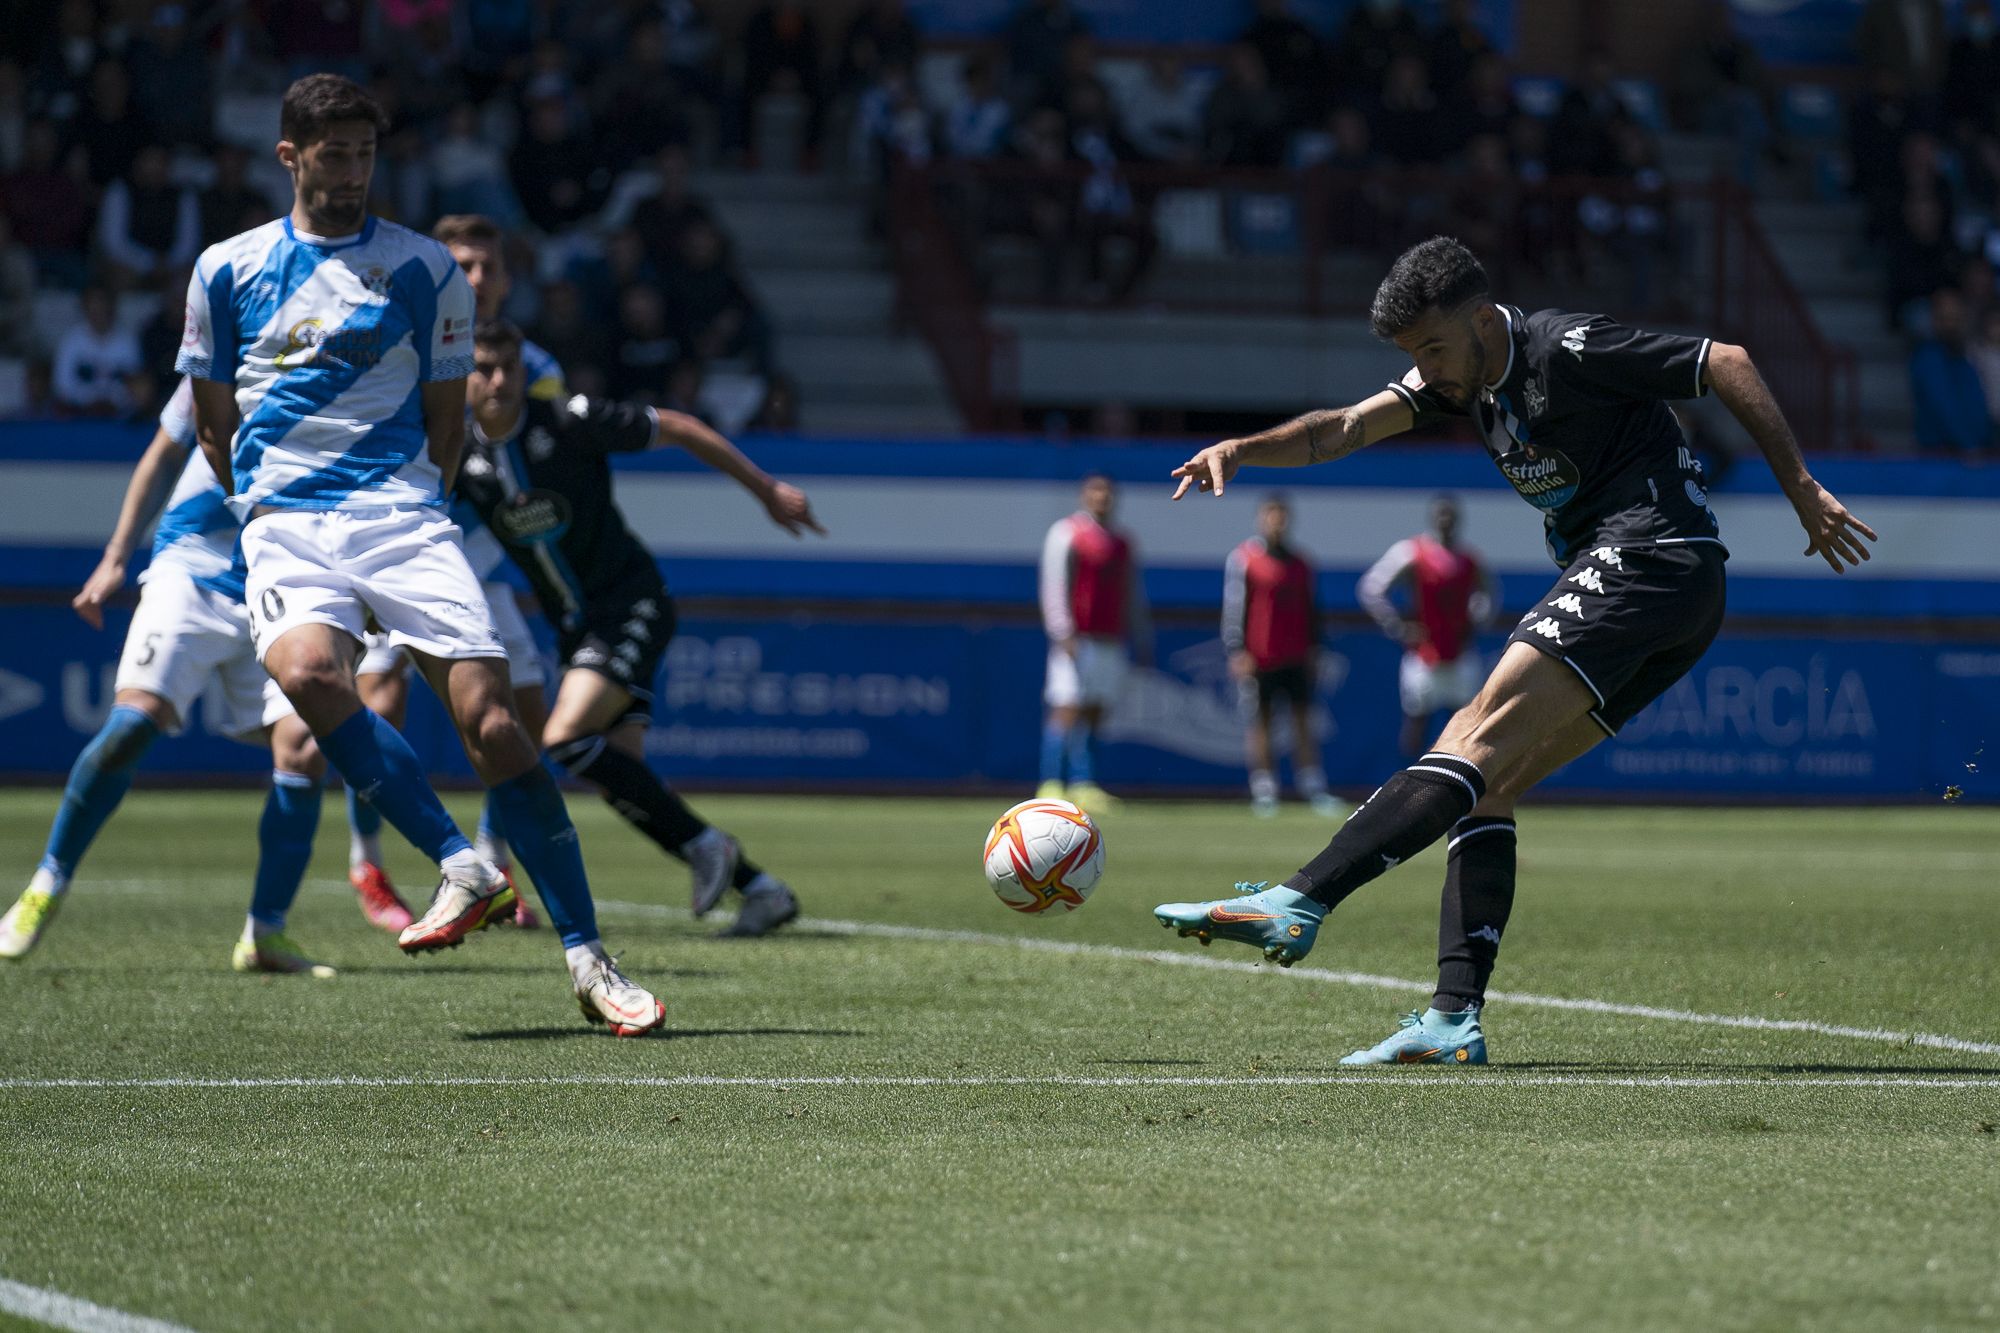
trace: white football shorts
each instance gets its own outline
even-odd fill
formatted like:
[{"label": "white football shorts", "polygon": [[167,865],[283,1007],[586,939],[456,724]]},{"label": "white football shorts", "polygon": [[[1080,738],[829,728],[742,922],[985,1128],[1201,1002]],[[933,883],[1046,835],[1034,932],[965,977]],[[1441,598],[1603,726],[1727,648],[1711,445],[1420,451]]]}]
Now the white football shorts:
[{"label": "white football shorts", "polygon": [[1415,653],[1406,653],[1401,662],[1399,681],[1402,710],[1406,717],[1428,717],[1440,711],[1458,709],[1471,701],[1483,686],[1486,672],[1477,652],[1468,652],[1455,660],[1431,664]]},{"label": "white football shorts", "polygon": [[[494,581],[482,586],[507,658],[511,685],[515,689],[548,686],[548,672],[539,647],[519,606],[515,590],[504,582]],[[386,633],[371,632],[363,637],[363,652],[357,667],[357,675],[387,674],[406,669],[410,660]]]},{"label": "white football shorts", "polygon": [[361,641],[370,615],[395,648],[407,647],[443,659],[504,658],[505,652],[485,595],[462,550],[458,527],[439,510],[421,507],[380,507],[350,510],[280,510],[254,516],[242,530],[241,545],[248,572],[246,597],[259,660],[286,632],[307,624],[328,624]]},{"label": "white football shorts", "polygon": [[1129,669],[1129,656],[1124,643],[1110,638],[1079,636],[1075,641],[1075,653],[1073,657],[1052,642],[1048,656],[1044,700],[1051,707],[1107,707],[1115,702],[1122,692]]},{"label": "white football shorts", "polygon": [[177,716],[176,734],[185,727],[195,700],[202,700],[207,728],[219,734],[256,742],[262,729],[293,713],[292,706],[260,664],[254,650],[249,616],[243,604],[198,584],[188,571],[169,559],[156,560],[144,574],[141,597],[128,630],[115,679],[115,690],[139,689],[169,702]]}]

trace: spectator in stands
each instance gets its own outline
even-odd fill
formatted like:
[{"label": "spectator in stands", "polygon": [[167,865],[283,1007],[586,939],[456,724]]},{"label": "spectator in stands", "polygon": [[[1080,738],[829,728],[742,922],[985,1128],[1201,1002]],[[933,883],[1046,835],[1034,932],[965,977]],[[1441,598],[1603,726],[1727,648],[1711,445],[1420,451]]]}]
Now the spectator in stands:
[{"label": "spectator in stands", "polygon": [[1883,66],[1872,73],[1869,90],[1850,103],[1847,131],[1848,161],[1853,190],[1864,206],[1866,240],[1882,243],[1892,235],[1904,192],[1899,166],[1904,138],[1921,123],[1900,72]]},{"label": "spectator in stands", "polygon": [[690,130],[681,101],[678,81],[668,63],[667,29],[659,18],[649,14],[632,25],[623,58],[598,80],[597,145],[606,165],[615,176],[666,142],[688,142]]},{"label": "spectator in stands", "polygon": [[1359,108],[1350,105],[1336,108],[1329,116],[1327,133],[1323,137],[1326,154],[1318,160],[1334,173],[1329,181],[1330,197],[1326,213],[1327,239],[1335,246],[1372,250],[1387,243],[1396,229],[1401,192],[1383,179],[1379,171],[1385,159],[1374,147],[1371,125]]},{"label": "spectator in stands", "polygon": [[206,246],[272,219],[281,211],[249,177],[250,155],[246,149],[232,144],[222,144],[214,155],[215,174],[208,188],[198,198],[202,247]]},{"label": "spectator in stands", "polygon": [[466,82],[461,73],[465,61],[456,41],[448,7],[441,15],[429,0],[421,0],[404,28],[383,30],[377,62],[378,74],[397,86],[404,110],[402,118],[428,127],[444,120],[453,107],[469,99]]},{"label": "spectator in stands", "polygon": [[1962,15],[1962,30],[1951,42],[1947,57],[1942,110],[1947,128],[1962,140],[2000,130],[2000,41],[2000,22],[1996,22],[1992,0],[1966,0]]},{"label": "spectator in stands", "polygon": [[0,355],[23,356],[42,350],[34,346],[34,324],[33,317],[38,275],[32,250],[18,241],[6,214],[0,211]]},{"label": "spectator in stands", "polygon": [[1969,345],[1968,352],[1977,372],[1990,419],[1996,423],[1994,439],[2000,440],[2000,309],[1990,306],[1971,326],[1978,330],[1978,337]]},{"label": "spectator in stands", "polygon": [[1156,163],[1187,165],[1198,160],[1201,148],[1204,90],[1189,76],[1184,59],[1172,49],[1162,49],[1147,56],[1142,78],[1127,85],[1121,108],[1122,120],[1131,141],[1144,157]]},{"label": "spectator in stands", "polygon": [[204,145],[211,139],[213,123],[210,74],[206,50],[187,28],[188,10],[180,3],[153,5],[148,25],[132,45],[128,58],[132,84],[132,99],[152,139],[174,145]]},{"label": "spectator in stands", "polygon": [[581,259],[572,265],[587,308],[593,315],[608,322],[616,319],[623,293],[634,286],[658,287],[663,277],[679,260],[677,252],[663,257],[657,262],[648,253],[643,239],[635,227],[627,226],[611,233],[604,241],[601,256]]},{"label": "spectator in stands", "polygon": [[47,119],[30,120],[23,134],[23,156],[19,169],[0,180],[0,205],[6,209],[16,238],[32,252],[44,280],[68,287],[82,286],[86,272],[86,252],[92,215],[89,186],[82,149],[63,151],[55,124]]},{"label": "spectator in stands", "polygon": [[1010,83],[1016,104],[1029,104],[1043,96],[1045,90],[1059,82],[1063,72],[1065,53],[1077,37],[1090,38],[1090,28],[1067,0],[1025,0],[1008,24],[1005,41]]},{"label": "spectator in stands", "polygon": [[0,59],[0,177],[17,169],[22,157],[25,129],[28,118],[25,77],[20,66],[10,60]]},{"label": "spectator in stands", "polygon": [[157,281],[165,271],[184,268],[192,263],[200,248],[200,213],[194,190],[174,184],[169,177],[170,162],[166,148],[152,143],[138,152],[129,179],[114,180],[105,190],[98,222],[98,245],[112,284],[120,290]]},{"label": "spectator in stands", "polygon": [[1421,53],[1424,44],[1423,33],[1403,0],[1363,0],[1352,8],[1336,42],[1338,83],[1345,93],[1371,103],[1380,97],[1389,67],[1397,54]]},{"label": "spectator in stands", "polygon": [[[1120,302],[1128,299],[1148,271],[1158,248],[1158,236],[1151,219],[1151,199],[1141,199],[1131,186],[1124,168],[1141,157],[1117,124],[1108,93],[1095,79],[1077,84],[1070,93],[1072,153],[1089,170],[1078,195],[1078,218],[1086,262],[1086,300]],[[1130,252],[1126,263],[1113,278],[1106,257],[1114,244],[1121,244]]]},{"label": "spectator in stands", "polygon": [[1930,298],[1930,336],[1920,341],[1910,355],[1909,366],[1918,448],[1981,456],[1992,448],[1996,439],[1994,421],[1977,369],[1968,354],[1964,302],[1955,288],[1941,287]]},{"label": "spectator in stands", "polygon": [[127,414],[146,401],[149,395],[138,341],[132,332],[117,327],[114,294],[102,285],[87,286],[81,296],[82,320],[71,326],[57,345],[53,369],[53,390],[58,409],[74,415],[111,416]]},{"label": "spectator in stands", "polygon": [[479,214],[493,218],[504,230],[519,227],[525,216],[509,182],[507,163],[490,135],[484,132],[479,106],[469,101],[459,101],[449,111],[440,137],[427,154],[430,214]]},{"label": "spectator in stands", "polygon": [[934,146],[930,114],[918,95],[913,71],[907,64],[893,63],[880,68],[876,82],[865,91],[856,105],[855,145],[860,161],[866,165],[882,190],[886,190],[890,169],[896,160],[922,165],[932,158]]},{"label": "spectator in stands", "polygon": [[685,230],[694,223],[715,221],[711,206],[691,189],[691,160],[686,145],[668,142],[654,156],[655,192],[638,202],[631,215],[631,228],[635,231],[648,258],[662,273],[678,262]]},{"label": "spectator in stands", "polygon": [[595,213],[607,196],[610,173],[598,162],[590,141],[572,127],[562,100],[541,97],[529,105],[526,127],[510,158],[510,174],[515,193],[531,222],[545,233],[558,233]]},{"label": "spectator in stands", "polygon": [[1564,94],[1549,130],[1549,171],[1554,177],[1602,176],[1615,169],[1617,153],[1611,123],[1628,115],[1614,87],[1615,66],[1606,52],[1599,50],[1587,56],[1581,77]]},{"label": "spectator in stands", "polygon": [[287,82],[277,55],[275,42],[257,7],[248,4],[224,7],[216,20],[216,31],[208,43],[215,54],[211,70],[216,82],[218,94],[269,95],[281,93]]},{"label": "spectator in stands", "polygon": [[1934,292],[1954,281],[1955,256],[1946,227],[1944,211],[1937,199],[1928,193],[1918,191],[1906,197],[1899,230],[1891,239],[1888,264],[1887,321],[1890,328],[1908,329],[1920,325],[1923,307]]},{"label": "spectator in stands", "polygon": [[1223,78],[1211,95],[1204,114],[1204,147],[1207,160],[1223,166],[1263,168],[1274,167],[1283,163],[1289,131],[1287,111],[1277,92],[1272,88],[1262,58],[1254,47],[1240,42],[1229,49]]},{"label": "spectator in stands", "polygon": [[82,110],[70,124],[69,141],[83,150],[90,180],[98,189],[127,174],[139,151],[153,136],[131,104],[129,79],[122,64],[112,59],[101,60],[91,73],[88,97]]},{"label": "spectator in stands", "polygon": [[1438,99],[1433,93],[1423,59],[1416,53],[1396,55],[1385,72],[1381,97],[1374,116],[1376,146],[1393,161],[1402,166],[1425,166],[1437,163],[1444,154],[1443,127]]},{"label": "spectator in stands", "polygon": [[951,157],[965,161],[983,161],[1000,155],[1005,150],[1012,123],[1012,109],[1001,92],[999,70],[994,55],[988,51],[975,51],[966,55],[960,66],[960,91],[945,111],[943,130],[944,148]]},{"label": "spectator in stands", "polygon": [[742,358],[760,375],[768,377],[774,369],[773,335],[769,321],[730,263],[723,234],[712,220],[692,222],[682,234],[680,262],[664,279],[668,326],[680,348],[681,356],[702,366],[722,358]]},{"label": "spectator in stands", "polygon": [[1289,11],[1289,0],[1257,0],[1256,15],[1237,40],[1255,48],[1263,62],[1270,81],[1286,104],[1287,118],[1296,127],[1321,120],[1326,108],[1328,54],[1321,36]]},{"label": "spectator in stands", "polygon": [[600,396],[608,392],[606,369],[615,357],[614,344],[606,321],[593,317],[587,309],[580,287],[570,280],[550,282],[542,291],[540,313],[536,325],[536,339],[564,369],[566,381],[575,392]]},{"label": "spectator in stands", "polygon": [[1441,99],[1448,102],[1457,99],[1479,61],[1494,54],[1493,43],[1476,21],[1474,0],[1447,0],[1439,25],[1428,38],[1424,57],[1431,83]]},{"label": "spectator in stands", "polygon": [[1872,70],[1891,70],[1899,76],[1904,87],[1923,102],[1933,102],[1942,89],[1947,56],[1946,27],[1942,0],[1867,0],[1855,30],[1855,48],[1862,62]]},{"label": "spectator in stands", "polygon": [[719,137],[725,149],[741,149],[742,131],[733,119],[733,100],[722,64],[723,42],[704,0],[665,0],[658,8],[665,27],[668,63],[689,112],[698,105],[713,123],[709,128],[710,138]]},{"label": "spectator in stands", "polygon": [[28,105],[31,112],[66,124],[81,111],[91,72],[108,54],[99,41],[95,6],[91,0],[63,0],[58,11],[56,35],[45,46],[29,80]]},{"label": "spectator in stands", "polygon": [[1019,126],[1014,145],[1015,154],[1026,167],[1038,169],[1015,189],[1004,192],[994,203],[1003,229],[1026,232],[1038,248],[1041,299],[1054,302],[1061,296],[1076,204],[1074,187],[1067,173],[1070,162],[1067,124],[1060,110],[1047,106],[1033,109]]},{"label": "spectator in stands", "polygon": [[[319,71],[339,72],[360,81],[367,79],[363,25],[366,7],[351,0],[286,0],[279,4],[264,6],[270,34],[288,80]],[[494,18],[492,3],[481,5],[481,27],[489,26]]]},{"label": "spectator in stands", "polygon": [[1475,58],[1463,80],[1457,85],[1432,80],[1442,100],[1440,137],[1445,151],[1453,154],[1465,150],[1476,140],[1490,135],[1505,140],[1520,109],[1512,91],[1507,65],[1500,55],[1488,53]]},{"label": "spectator in stands", "polygon": [[666,395],[668,373],[681,353],[668,325],[665,306],[659,290],[645,284],[626,288],[620,295],[615,345],[606,372],[608,392],[620,399],[657,403]]},{"label": "spectator in stands", "polygon": [[836,67],[836,92],[856,97],[879,84],[887,70],[898,67],[910,71],[913,79],[922,43],[917,29],[906,13],[902,0],[874,0],[856,11],[842,35]]},{"label": "spectator in stands", "polygon": [[744,69],[740,114],[752,158],[761,150],[757,134],[758,108],[768,94],[777,90],[794,91],[805,102],[807,118],[801,152],[809,169],[816,161],[824,125],[828,96],[821,65],[821,46],[816,23],[803,0],[774,0],[757,10],[746,25],[742,40]]},{"label": "spectator in stands", "polygon": [[1685,128],[1729,138],[1738,149],[1738,177],[1747,185],[1755,186],[1764,154],[1781,153],[1778,90],[1753,45],[1737,31],[1732,10],[1726,0],[1709,0],[1700,35],[1675,63],[1681,74],[1673,92],[1676,121]]},{"label": "spectator in stands", "polygon": [[176,388],[176,380],[165,372],[175,362],[185,330],[185,303],[192,269],[190,265],[163,270],[157,280],[154,309],[137,333],[142,365],[149,370],[153,400],[141,405],[142,413],[157,413]]}]

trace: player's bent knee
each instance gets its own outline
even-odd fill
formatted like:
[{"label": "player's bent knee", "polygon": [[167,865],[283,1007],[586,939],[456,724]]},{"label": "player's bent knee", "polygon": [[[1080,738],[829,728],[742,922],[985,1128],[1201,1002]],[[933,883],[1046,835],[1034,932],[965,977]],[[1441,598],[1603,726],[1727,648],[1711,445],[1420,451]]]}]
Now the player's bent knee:
[{"label": "player's bent knee", "polygon": [[547,747],[548,756],[572,777],[585,778],[592,766],[608,745],[608,738],[601,734],[577,736],[551,742]]}]

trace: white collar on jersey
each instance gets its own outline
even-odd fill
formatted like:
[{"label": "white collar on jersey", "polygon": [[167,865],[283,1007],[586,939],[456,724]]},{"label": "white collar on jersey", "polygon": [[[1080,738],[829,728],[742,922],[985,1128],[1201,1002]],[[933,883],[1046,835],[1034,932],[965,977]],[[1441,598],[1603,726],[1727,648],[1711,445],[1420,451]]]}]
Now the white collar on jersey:
[{"label": "white collar on jersey", "polygon": [[1517,352],[1513,317],[1508,307],[1495,304],[1507,326],[1509,351],[1506,365],[1501,376],[1494,383],[1481,385],[1481,394],[1488,402],[1493,399],[1495,387],[1505,384],[1511,374]]}]

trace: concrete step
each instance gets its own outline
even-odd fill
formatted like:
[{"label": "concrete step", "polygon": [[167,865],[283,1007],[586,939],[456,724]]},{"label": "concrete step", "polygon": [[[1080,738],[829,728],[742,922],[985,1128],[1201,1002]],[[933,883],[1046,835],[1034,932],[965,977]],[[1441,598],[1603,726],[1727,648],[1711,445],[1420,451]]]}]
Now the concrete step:
[{"label": "concrete step", "polygon": [[901,401],[918,401],[925,394],[942,397],[942,388],[929,347],[917,338],[888,339],[814,334],[789,338],[784,345],[785,366],[803,383],[836,388],[844,399],[875,393],[905,394]]},{"label": "concrete step", "polygon": [[953,437],[965,431],[956,410],[947,402],[893,403],[878,401],[851,403],[806,397],[801,406],[801,428],[809,433],[826,436],[886,438],[909,437]]},{"label": "concrete step", "polygon": [[842,334],[880,337],[893,334],[894,284],[888,274],[865,270],[782,267],[758,269],[749,279],[781,334]]},{"label": "concrete step", "polygon": [[1859,205],[1849,202],[1828,203],[1824,201],[1764,199],[1754,204],[1757,219],[1773,237],[1812,234],[1832,235],[1853,239],[1862,233],[1862,212]]}]

